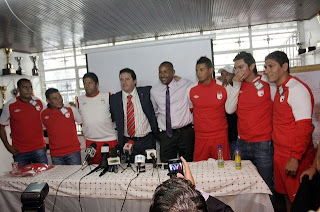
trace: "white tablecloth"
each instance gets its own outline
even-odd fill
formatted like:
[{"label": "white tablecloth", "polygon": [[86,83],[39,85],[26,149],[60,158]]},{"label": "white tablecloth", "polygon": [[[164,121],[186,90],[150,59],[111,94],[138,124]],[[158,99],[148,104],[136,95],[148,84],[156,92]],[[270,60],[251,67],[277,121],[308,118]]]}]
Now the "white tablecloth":
[{"label": "white tablecloth", "polygon": [[[13,177],[8,174],[0,177],[0,187],[1,193],[4,197],[10,192],[18,194],[25,190],[28,185],[33,182],[47,182],[49,185],[49,195],[53,197],[56,193],[58,185],[61,183],[58,191],[58,196],[69,197],[76,200],[79,195],[79,184],[80,186],[80,196],[83,201],[89,201],[93,198],[101,200],[105,199],[119,201],[123,200],[129,183],[136,175],[131,169],[127,169],[124,173],[120,173],[120,168],[118,173],[107,173],[103,176],[99,177],[100,172],[94,173],[80,180],[85,175],[91,170],[88,167],[82,171],[79,166],[57,166],[52,169],[31,177]],[[252,205],[252,198],[256,202],[263,205],[267,209],[264,211],[273,211],[272,206],[267,194],[271,194],[269,189],[258,173],[254,165],[249,161],[242,161],[243,165],[242,170],[235,170],[233,161],[226,161],[224,169],[218,169],[216,160],[210,159],[207,161],[189,163],[196,182],[197,187],[218,198],[226,201],[236,211],[240,211],[237,205],[247,203],[238,201],[240,196],[243,201],[247,196]],[[150,166],[146,166],[147,171],[141,174],[135,179],[131,183],[128,190],[127,200],[140,200],[145,204],[149,204],[151,198],[156,187],[162,182],[169,178],[167,175],[167,170],[158,169],[154,169]],[[60,182],[69,175],[72,175],[62,183]]]}]

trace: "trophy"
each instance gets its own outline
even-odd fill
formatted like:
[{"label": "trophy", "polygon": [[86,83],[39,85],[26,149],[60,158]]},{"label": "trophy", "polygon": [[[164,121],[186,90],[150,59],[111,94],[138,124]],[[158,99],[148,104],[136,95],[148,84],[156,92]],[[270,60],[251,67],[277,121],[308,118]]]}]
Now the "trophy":
[{"label": "trophy", "polygon": [[7,86],[0,86],[0,91],[2,96],[1,107],[2,109],[3,107],[3,106],[5,102],[6,96],[5,95],[7,88]]},{"label": "trophy", "polygon": [[34,65],[32,71],[32,75],[35,76],[39,76],[39,71],[37,67],[36,66],[36,61],[38,57],[39,56],[30,56],[30,58]]},{"label": "trophy", "polygon": [[3,75],[7,75],[14,74],[17,72],[15,71],[17,70],[13,69],[13,66],[10,62],[10,55],[12,52],[12,48],[3,48],[4,53],[6,56],[6,58],[7,64],[6,64],[4,69],[3,70]]},{"label": "trophy", "polygon": [[15,58],[18,63],[19,68],[16,70],[16,72],[18,75],[22,75],[22,72],[24,72],[21,67],[21,61],[24,59],[21,57],[15,57]]}]

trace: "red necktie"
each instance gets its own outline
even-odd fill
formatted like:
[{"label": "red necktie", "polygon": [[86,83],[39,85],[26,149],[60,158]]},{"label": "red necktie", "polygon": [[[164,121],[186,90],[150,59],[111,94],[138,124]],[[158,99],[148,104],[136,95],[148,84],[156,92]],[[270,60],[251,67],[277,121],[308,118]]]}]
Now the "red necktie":
[{"label": "red necktie", "polygon": [[134,109],[133,104],[131,100],[132,99],[132,95],[128,95],[127,98],[128,99],[127,104],[127,130],[128,134],[130,137],[134,137],[135,133],[135,126]]}]

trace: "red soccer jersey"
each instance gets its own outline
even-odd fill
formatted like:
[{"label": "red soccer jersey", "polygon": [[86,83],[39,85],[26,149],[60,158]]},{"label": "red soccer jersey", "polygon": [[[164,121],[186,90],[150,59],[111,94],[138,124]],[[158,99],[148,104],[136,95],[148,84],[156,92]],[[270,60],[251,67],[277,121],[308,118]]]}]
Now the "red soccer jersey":
[{"label": "red soccer jersey", "polygon": [[194,123],[194,127],[196,135],[202,137],[206,138],[210,137],[215,138],[221,137],[226,135],[227,129],[227,124],[225,110],[225,104],[227,97],[227,93],[226,89],[222,86],[217,84],[214,79],[209,85],[202,85],[199,83],[196,87],[191,88],[190,93],[190,99],[193,103]]},{"label": "red soccer jersey", "polygon": [[[271,98],[270,85],[261,78],[261,74],[257,79],[250,83],[245,81],[242,82],[238,99],[237,113],[238,117],[238,133],[240,138],[248,142],[252,142],[265,141],[271,140],[272,128],[272,107],[273,103]],[[263,87],[259,89],[256,88],[255,83],[260,81]]]},{"label": "red soccer jersey", "polygon": [[45,147],[46,143],[43,134],[42,124],[40,118],[40,113],[44,107],[42,101],[34,97],[33,96],[34,105],[28,102],[21,102],[18,97],[7,102],[4,107],[1,115],[0,124],[3,126],[10,124],[12,141],[12,146],[16,148],[19,153],[24,153],[34,151]]},{"label": "red soccer jersey", "polygon": [[273,118],[273,131],[272,136],[274,143],[274,153],[277,155],[296,158],[300,160],[304,155],[313,151],[312,136],[313,129],[312,120],[312,113],[314,105],[314,99],[311,90],[307,85],[297,78],[292,76],[289,76],[282,86],[279,86],[274,99]]},{"label": "red soccer jersey", "polygon": [[75,122],[74,114],[71,107],[63,107],[68,110],[63,114],[60,109],[52,109],[48,108],[41,113],[41,119],[45,127],[46,127],[49,139],[50,155],[56,157],[70,154],[76,152],[80,151],[80,143],[78,139]]}]

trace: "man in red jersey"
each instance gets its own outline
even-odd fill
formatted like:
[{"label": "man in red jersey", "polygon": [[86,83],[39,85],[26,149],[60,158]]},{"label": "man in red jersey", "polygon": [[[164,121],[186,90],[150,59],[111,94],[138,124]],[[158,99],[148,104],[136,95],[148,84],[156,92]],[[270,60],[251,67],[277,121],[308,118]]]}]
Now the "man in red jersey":
[{"label": "man in red jersey", "polygon": [[230,159],[230,154],[228,138],[228,128],[225,111],[225,106],[227,98],[227,90],[222,86],[217,84],[215,79],[213,79],[213,71],[214,71],[211,60],[206,57],[202,57],[197,61],[196,70],[196,74],[199,81],[198,85],[190,89],[190,99],[193,105],[195,139],[194,156],[194,161],[206,160],[209,158],[213,158],[217,159],[217,155],[218,145],[222,145],[224,159]]},{"label": "man in red jersey", "polygon": [[75,121],[79,124],[83,123],[82,122],[81,117],[79,113],[75,107],[67,106],[63,104],[63,100],[58,90],[54,88],[49,88],[45,93],[48,104],[48,108],[41,112],[41,119],[43,124],[47,131],[49,139],[49,143],[50,153],[53,165],[81,165],[80,143],[78,139],[76,128]]},{"label": "man in red jersey", "polygon": [[[30,80],[23,78],[17,82],[19,96],[8,101],[4,106],[0,119],[0,137],[8,151],[13,155],[13,159],[20,166],[33,163],[48,163],[46,152],[46,143],[43,134],[42,124],[40,118],[40,113],[46,106],[41,100],[33,96],[33,88]],[[12,145],[9,144],[7,137],[5,126],[10,125],[11,131]]]},{"label": "man in red jersey", "polygon": [[271,191],[273,191],[273,144],[271,140],[272,126],[272,107],[273,103],[270,86],[265,75],[258,75],[256,67],[255,60],[251,54],[246,52],[239,52],[234,59],[234,66],[236,70],[236,74],[233,79],[233,85],[230,99],[233,99],[232,104],[227,105],[229,108],[227,112],[236,112],[238,116],[238,137],[236,144],[241,151],[241,157],[245,160],[251,160],[253,164],[257,167],[259,173],[267,184]]},{"label": "man in red jersey", "polygon": [[275,190],[280,193],[285,194],[287,211],[290,211],[292,203],[300,183],[299,181],[301,173],[305,170],[312,164],[314,157],[314,147],[312,141],[312,134],[313,130],[312,119],[312,115],[314,104],[314,99],[310,88],[304,83],[296,77],[290,76],[289,61],[287,56],[284,52],[276,51],[269,54],[265,59],[265,72],[270,82],[274,82],[277,86],[277,91],[274,99],[273,110],[273,127],[272,138],[274,142],[274,168]]}]

